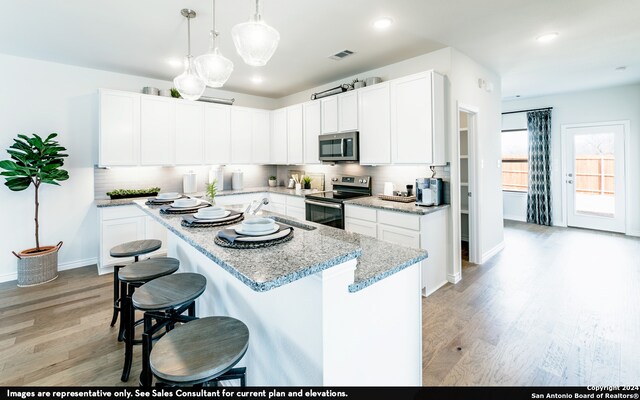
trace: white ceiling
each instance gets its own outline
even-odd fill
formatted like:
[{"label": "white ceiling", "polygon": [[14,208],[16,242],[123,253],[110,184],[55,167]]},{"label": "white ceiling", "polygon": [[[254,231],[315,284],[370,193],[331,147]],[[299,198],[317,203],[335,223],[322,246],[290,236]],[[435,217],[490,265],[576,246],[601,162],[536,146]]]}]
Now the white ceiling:
[{"label": "white ceiling", "polygon": [[[503,97],[529,96],[636,82],[640,82],[640,1],[636,0],[343,0],[263,0],[263,19],[280,31],[282,42],[266,67],[248,67],[235,52],[230,34],[231,26],[248,19],[254,0],[217,0],[217,28],[220,33],[220,50],[235,63],[235,70],[224,89],[277,98],[444,47],[452,46],[500,74],[503,80]],[[180,59],[186,52],[186,21],[180,14],[181,8],[193,8],[199,15],[192,23],[192,47],[194,56],[205,52],[208,46],[208,32],[211,28],[211,0],[205,0],[21,0],[4,2],[0,20],[0,52],[15,55],[169,80],[180,73],[180,68],[167,64],[168,59]],[[371,22],[379,16],[391,16],[396,22],[387,32],[378,32],[371,27]],[[538,34],[556,30],[560,35],[554,42],[543,45],[534,40]],[[356,51],[355,55],[339,62],[328,60],[327,56],[345,49]],[[253,75],[261,75],[265,81],[258,85],[251,82]],[[617,66],[626,66],[626,71],[615,71]]]}]

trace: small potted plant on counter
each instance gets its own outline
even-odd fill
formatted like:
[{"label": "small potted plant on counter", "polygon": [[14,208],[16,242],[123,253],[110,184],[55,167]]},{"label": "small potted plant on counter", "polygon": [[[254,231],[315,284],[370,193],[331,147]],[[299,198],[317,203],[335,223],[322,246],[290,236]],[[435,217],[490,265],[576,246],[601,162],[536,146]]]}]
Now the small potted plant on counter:
[{"label": "small potted plant on counter", "polygon": [[134,190],[126,189],[117,189],[106,193],[112,200],[117,199],[122,199],[139,197],[148,196],[157,196],[160,191],[160,187],[152,187],[154,188],[140,189],[132,189]]},{"label": "small potted plant on counter", "polygon": [[312,178],[309,176],[304,176],[303,179],[303,189],[311,189],[311,184]]},{"label": "small potted plant on counter", "polygon": [[67,150],[55,140],[57,133],[51,133],[44,140],[35,133],[30,137],[20,134],[7,151],[12,159],[0,161],[0,169],[5,170],[0,173],[6,180],[5,185],[12,191],[23,191],[33,185],[35,197],[35,241],[36,247],[13,253],[18,259],[17,274],[17,285],[20,287],[38,285],[55,279],[58,275],[58,252],[62,245],[62,240],[56,246],[41,246],[39,235],[39,189],[42,183],[60,186],[58,182],[67,180],[69,176],[68,172],[61,168],[64,164],[64,158],[69,155],[61,153]]},{"label": "small potted plant on counter", "polygon": [[217,193],[217,179],[213,179],[211,182],[207,183],[206,188],[206,193],[212,205],[215,205],[215,197]]},{"label": "small potted plant on counter", "polygon": [[268,182],[269,186],[272,187],[276,187],[277,185],[277,177],[275,176],[270,176]]}]

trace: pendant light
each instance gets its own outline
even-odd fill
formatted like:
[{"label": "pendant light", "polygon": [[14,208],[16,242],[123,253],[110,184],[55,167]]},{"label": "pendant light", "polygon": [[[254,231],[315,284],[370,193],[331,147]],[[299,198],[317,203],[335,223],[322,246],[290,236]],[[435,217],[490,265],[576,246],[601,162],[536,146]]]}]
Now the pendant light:
[{"label": "pendant light", "polygon": [[184,60],[185,71],[173,80],[175,87],[183,98],[189,100],[196,100],[200,98],[206,87],[205,81],[197,74],[193,65],[193,58],[191,54],[190,31],[190,20],[196,17],[196,12],[189,9],[181,9],[181,15],[187,18],[188,26],[188,53]]},{"label": "pendant light", "polygon": [[215,88],[222,87],[228,79],[233,70],[233,63],[219,52],[217,41],[218,33],[215,28],[215,0],[212,0],[213,4],[213,22],[212,29],[210,33],[210,47],[208,52],[197,57],[194,61],[199,76],[205,81],[206,85]]},{"label": "pendant light", "polygon": [[235,46],[238,53],[248,65],[257,66],[265,66],[274,53],[278,45],[280,35],[278,31],[264,22],[261,17],[260,10],[260,0],[255,0],[256,7],[255,14],[251,17],[249,21],[235,25],[232,29],[232,35]]}]

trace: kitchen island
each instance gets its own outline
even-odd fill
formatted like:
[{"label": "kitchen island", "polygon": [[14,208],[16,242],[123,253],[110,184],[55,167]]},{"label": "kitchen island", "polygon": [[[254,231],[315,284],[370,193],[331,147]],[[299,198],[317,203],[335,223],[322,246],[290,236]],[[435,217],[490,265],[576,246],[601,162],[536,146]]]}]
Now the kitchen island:
[{"label": "kitchen island", "polygon": [[213,242],[219,228],[190,228],[181,226],[182,216],[161,214],[158,207],[144,205],[144,199],[134,203],[168,230],[167,255],[180,259],[180,272],[197,272],[207,277],[207,289],[197,302],[197,316],[226,315],[237,318],[246,323],[250,331],[249,349],[239,365],[247,367],[247,385],[254,386],[340,386],[358,385],[417,386],[422,382],[422,325],[420,271],[419,265],[427,256],[427,252],[380,241],[365,236],[264,211],[258,213],[294,227],[294,238],[288,242],[262,249],[233,249],[220,247]]}]

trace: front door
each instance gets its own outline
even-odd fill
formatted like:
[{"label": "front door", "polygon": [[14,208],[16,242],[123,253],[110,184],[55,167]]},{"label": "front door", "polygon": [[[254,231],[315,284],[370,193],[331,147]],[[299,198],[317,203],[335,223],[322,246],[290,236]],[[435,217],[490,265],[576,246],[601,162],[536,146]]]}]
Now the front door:
[{"label": "front door", "polygon": [[625,129],[629,129],[625,123],[612,122],[599,124],[566,125],[562,127],[564,150],[563,154],[565,171],[564,181],[567,195],[567,222],[568,226],[618,232],[625,232]]}]

